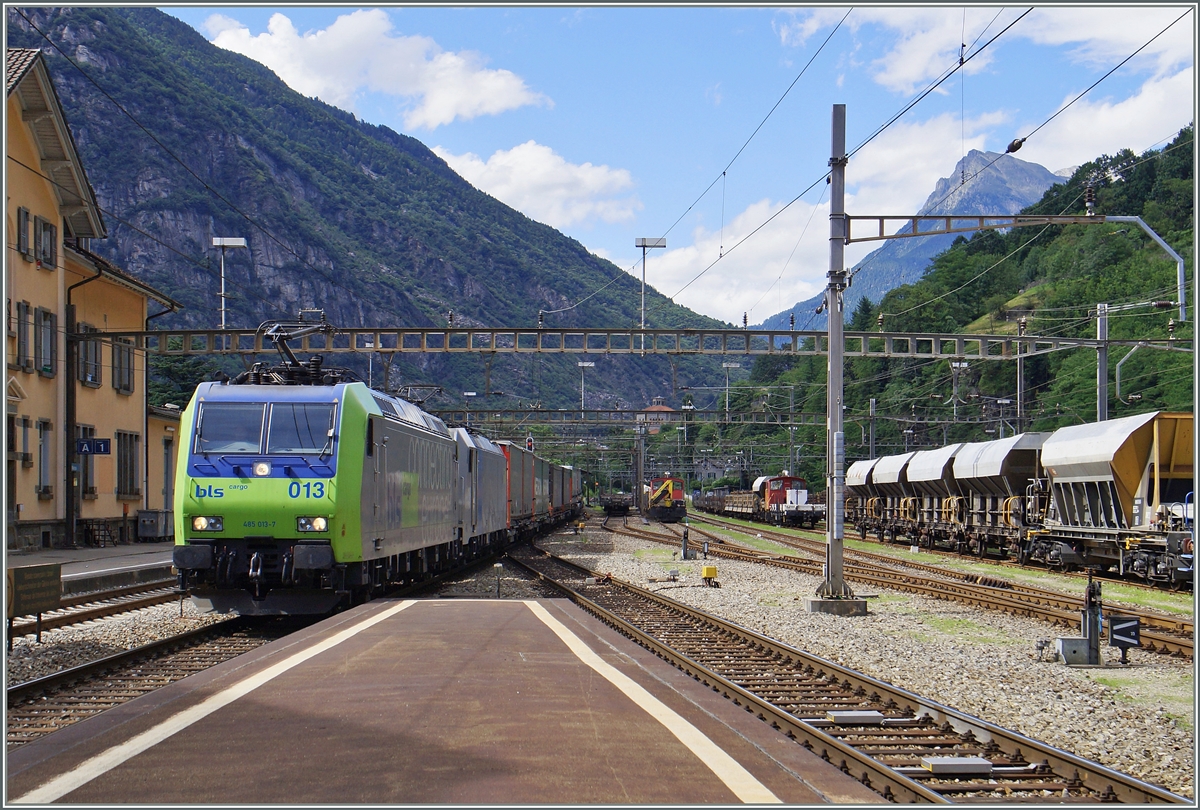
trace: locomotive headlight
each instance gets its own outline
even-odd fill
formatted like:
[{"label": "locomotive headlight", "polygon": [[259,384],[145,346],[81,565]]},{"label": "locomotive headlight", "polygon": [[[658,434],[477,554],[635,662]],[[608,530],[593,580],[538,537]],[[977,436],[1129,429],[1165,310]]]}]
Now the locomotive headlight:
[{"label": "locomotive headlight", "polygon": [[297,528],[299,532],[323,532],[327,530],[327,519],[322,516],[317,516],[313,517],[297,517]]},{"label": "locomotive headlight", "polygon": [[219,516],[195,516],[192,521],[192,526],[195,531],[205,531],[218,532],[223,530],[223,518]]},{"label": "locomotive headlight", "polygon": [[262,477],[270,475],[271,469],[270,463],[266,461],[259,461],[253,464],[253,472],[255,476]]}]

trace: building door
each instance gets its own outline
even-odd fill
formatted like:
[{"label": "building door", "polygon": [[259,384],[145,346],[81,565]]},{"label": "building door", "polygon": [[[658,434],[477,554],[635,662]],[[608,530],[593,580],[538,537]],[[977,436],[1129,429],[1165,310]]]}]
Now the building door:
[{"label": "building door", "polygon": [[173,486],[175,474],[173,460],[173,438],[168,437],[164,437],[163,442],[163,454],[164,476],[163,488],[164,502],[164,510],[169,511],[173,509]]}]

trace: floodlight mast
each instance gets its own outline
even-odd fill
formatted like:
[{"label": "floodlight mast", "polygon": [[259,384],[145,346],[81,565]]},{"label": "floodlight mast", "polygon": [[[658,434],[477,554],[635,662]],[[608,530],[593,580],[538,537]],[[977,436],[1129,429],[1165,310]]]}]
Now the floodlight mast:
[{"label": "floodlight mast", "polygon": [[213,237],[212,242],[213,246],[221,248],[220,269],[220,329],[225,330],[227,325],[226,320],[227,306],[225,262],[225,252],[227,248],[247,248],[246,238],[224,237]]}]

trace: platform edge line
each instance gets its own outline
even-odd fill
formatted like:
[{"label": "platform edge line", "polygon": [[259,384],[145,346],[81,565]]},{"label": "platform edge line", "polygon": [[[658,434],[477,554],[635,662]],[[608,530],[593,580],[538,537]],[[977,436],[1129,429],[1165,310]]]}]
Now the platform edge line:
[{"label": "platform edge line", "polygon": [[55,801],[220,709],[307,660],[334,647],[360,632],[415,604],[414,600],[405,600],[328,638],[228,687],[191,708],[183,710],[141,733],[81,763],[71,770],[9,802],[16,804],[45,804]]},{"label": "platform edge line", "polygon": [[524,600],[524,604],[550,629],[558,636],[579,659],[619,689],[637,705],[657,720],[694,754],[744,803],[763,804],[782,804],[781,800],[731,756],[691,723],[630,678],[609,664],[536,601]]}]

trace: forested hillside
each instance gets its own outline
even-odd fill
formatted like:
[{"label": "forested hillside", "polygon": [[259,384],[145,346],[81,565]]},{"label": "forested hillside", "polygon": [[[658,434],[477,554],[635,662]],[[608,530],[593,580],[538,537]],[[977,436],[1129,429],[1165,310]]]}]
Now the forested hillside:
[{"label": "forested hillside", "polygon": [[[936,259],[920,281],[891,290],[876,304],[864,298],[846,319],[846,330],[901,332],[1016,334],[1022,316],[1029,334],[1096,338],[1096,304],[1116,306],[1178,300],[1176,262],[1134,222],[1047,227],[1024,227],[960,237]],[[848,359],[845,372],[847,462],[868,456],[870,399],[876,399],[876,454],[1012,435],[1014,429],[1044,430],[1096,420],[1096,351],[1076,349],[1035,356],[1025,361],[1026,417],[1023,426],[1016,423],[1016,362],[969,360],[958,376],[958,401],[953,400],[953,378],[949,362]],[[1188,127],[1164,148],[1137,155],[1127,150],[1082,165],[1067,182],[1053,186],[1026,214],[1086,214],[1086,188],[1091,181],[1097,215],[1138,216],[1186,260],[1189,297],[1193,286],[1193,127]],[[1113,347],[1109,354],[1109,418],[1158,409],[1193,410],[1193,354],[1142,348],[1121,367],[1120,400],[1115,383],[1116,367],[1130,349]],[[818,358],[763,358],[755,364],[749,381],[734,388],[731,407],[819,413],[826,411],[824,359]],[[718,456],[754,451],[762,472],[787,464],[792,439],[786,430],[759,426],[733,429],[723,436],[708,427],[698,432],[697,446],[714,448]],[[1180,325],[1178,307],[1131,306],[1108,316],[1111,340],[1191,339],[1196,303],[1188,298],[1188,322]],[[796,428],[792,464],[819,489],[825,477],[823,429]]]}]

